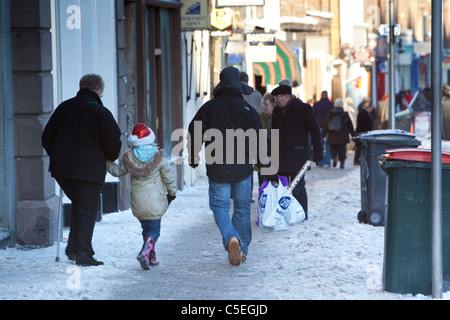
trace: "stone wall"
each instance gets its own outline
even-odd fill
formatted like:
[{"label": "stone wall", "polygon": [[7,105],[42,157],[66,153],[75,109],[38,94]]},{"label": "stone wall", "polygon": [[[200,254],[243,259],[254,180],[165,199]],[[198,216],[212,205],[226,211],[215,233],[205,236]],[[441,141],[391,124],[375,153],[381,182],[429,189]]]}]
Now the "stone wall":
[{"label": "stone wall", "polygon": [[26,245],[48,246],[52,244],[57,232],[57,216],[59,208],[59,199],[55,194],[54,181],[48,171],[49,159],[41,145],[41,136],[44,128],[53,110],[53,81],[51,73],[52,67],[51,14],[50,0],[13,0],[11,4],[11,37],[13,84],[15,152],[16,182],[16,208],[15,212],[16,222],[16,243]]}]

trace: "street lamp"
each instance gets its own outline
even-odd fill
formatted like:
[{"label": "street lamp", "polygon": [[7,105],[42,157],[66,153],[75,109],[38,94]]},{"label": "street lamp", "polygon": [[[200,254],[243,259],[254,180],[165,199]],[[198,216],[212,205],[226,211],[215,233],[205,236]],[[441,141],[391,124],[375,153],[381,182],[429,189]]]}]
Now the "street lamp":
[{"label": "street lamp", "polygon": [[394,0],[389,0],[389,29],[390,27],[389,36],[389,95],[390,117],[390,128],[395,130],[395,81],[394,77],[395,59],[394,53],[395,47],[395,27],[396,25],[394,19]]}]

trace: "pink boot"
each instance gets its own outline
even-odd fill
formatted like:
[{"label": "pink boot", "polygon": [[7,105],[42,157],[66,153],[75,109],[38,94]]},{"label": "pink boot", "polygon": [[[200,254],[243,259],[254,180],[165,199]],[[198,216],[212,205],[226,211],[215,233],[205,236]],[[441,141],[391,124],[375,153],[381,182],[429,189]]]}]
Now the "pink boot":
[{"label": "pink boot", "polygon": [[152,242],[152,237],[145,237],[144,243],[141,250],[137,256],[137,259],[140,263],[141,267],[145,270],[149,270],[150,268],[151,263],[150,258],[150,254],[153,249],[154,252],[154,242]]},{"label": "pink boot", "polygon": [[149,257],[150,262],[150,266],[155,266],[159,264],[159,262],[156,258],[155,248],[156,240],[153,238],[152,237],[150,241],[152,245],[151,246]]}]

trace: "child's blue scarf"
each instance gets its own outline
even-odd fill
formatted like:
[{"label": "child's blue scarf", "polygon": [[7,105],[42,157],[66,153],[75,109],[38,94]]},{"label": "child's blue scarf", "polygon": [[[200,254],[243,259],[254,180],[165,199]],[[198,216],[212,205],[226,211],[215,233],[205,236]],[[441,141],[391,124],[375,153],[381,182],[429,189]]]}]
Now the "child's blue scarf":
[{"label": "child's blue scarf", "polygon": [[143,145],[145,146],[140,146],[133,149],[133,152],[136,157],[139,161],[144,163],[150,161],[153,157],[157,151],[157,149],[155,146],[151,145]]}]

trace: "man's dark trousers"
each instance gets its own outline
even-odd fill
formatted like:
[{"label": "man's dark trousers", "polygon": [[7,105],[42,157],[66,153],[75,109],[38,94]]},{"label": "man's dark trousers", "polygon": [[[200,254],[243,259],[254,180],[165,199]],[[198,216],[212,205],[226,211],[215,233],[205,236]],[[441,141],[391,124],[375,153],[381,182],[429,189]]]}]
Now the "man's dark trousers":
[{"label": "man's dark trousers", "polygon": [[66,255],[78,255],[84,253],[91,257],[94,255],[94,251],[92,247],[92,239],[98,208],[100,197],[101,184],[73,179],[65,178],[56,178],[58,183],[72,203],[70,230],[68,244],[66,250]]}]

